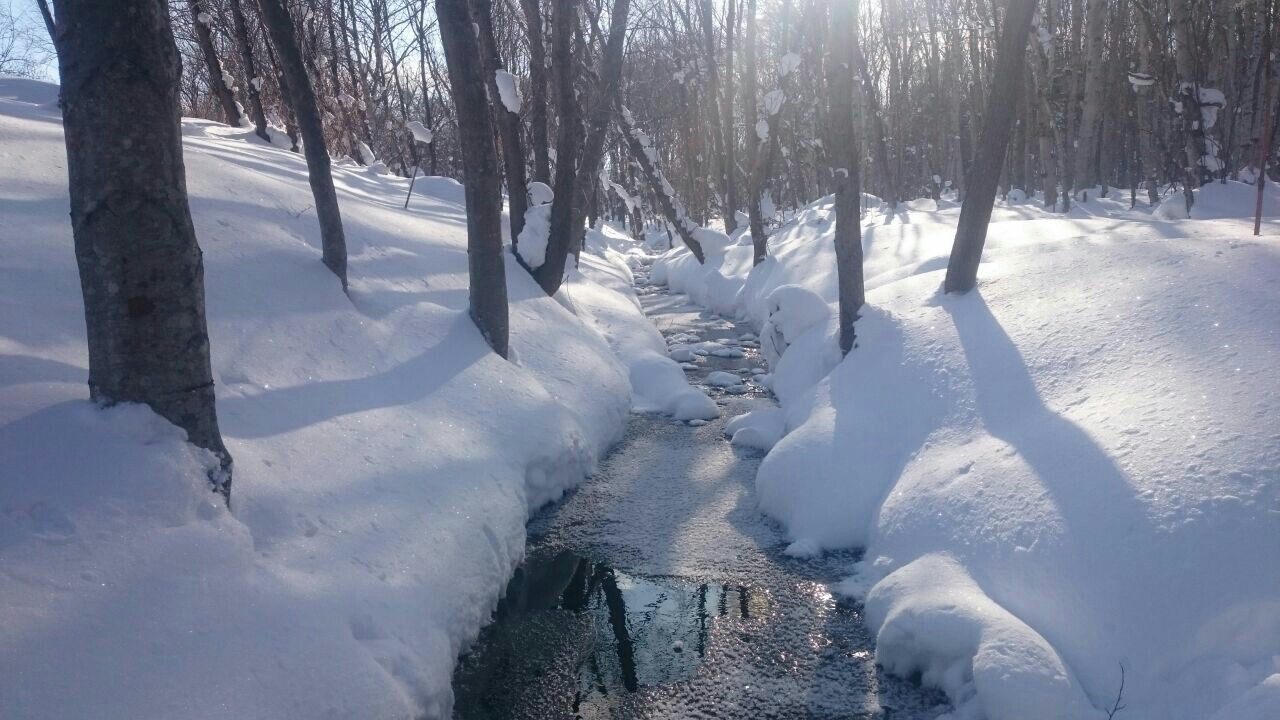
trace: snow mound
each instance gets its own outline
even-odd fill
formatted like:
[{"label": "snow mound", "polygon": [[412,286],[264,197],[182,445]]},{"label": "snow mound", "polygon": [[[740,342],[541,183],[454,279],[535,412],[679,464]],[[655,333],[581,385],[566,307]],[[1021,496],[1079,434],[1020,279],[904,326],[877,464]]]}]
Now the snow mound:
[{"label": "snow mound", "polygon": [[517,252],[528,266],[535,269],[544,264],[549,241],[551,205],[547,204],[529,206],[525,213],[525,224],[520,233],[516,245]]},{"label": "snow mound", "polygon": [[[0,196],[11,200],[0,237],[0,458],[0,717],[215,718],[450,717],[452,667],[489,615],[524,551],[526,517],[586,476],[623,429],[632,405],[628,369],[590,318],[608,314],[621,296],[585,277],[574,280],[578,317],[544,294],[512,257],[507,265],[513,363],[492,354],[467,314],[466,226],[461,184],[446,178],[418,178],[409,211],[401,206],[410,181],[335,164],[333,174],[349,245],[350,293],[344,294],[321,260],[304,158],[217,123],[184,121],[184,156],[193,220],[203,252],[212,361],[221,427],[236,464],[231,512],[206,489],[207,455],[184,444],[181,432],[139,405],[100,409],[87,402],[84,318],[69,220],[61,117],[29,100],[56,96],[55,87],[0,79],[0,156],[26,158],[0,174]],[[657,334],[632,304],[614,323]]]},{"label": "snow mound", "polygon": [[[856,326],[859,344],[844,360],[837,349],[834,310],[837,289],[829,197],[803,208],[769,238],[769,259],[753,268],[747,248],[730,247],[713,268],[694,268],[686,250],[676,249],[655,260],[670,285],[711,309],[745,320],[758,330],[772,375],[761,377],[782,402],[781,434],[756,475],[760,508],[781,522],[799,549],[861,547],[871,559],[842,590],[863,597],[881,582],[882,612],[874,617],[880,655],[900,668],[936,669],[925,677],[947,690],[966,716],[1044,717],[1111,708],[1125,665],[1124,717],[1130,720],[1203,720],[1221,712],[1267,713],[1280,667],[1280,575],[1272,571],[1280,530],[1280,385],[1274,362],[1280,355],[1280,246],[1271,195],[1261,237],[1252,237],[1252,187],[1218,182],[1199,189],[1191,218],[1170,224],[1117,198],[1094,197],[1067,216],[1028,203],[996,205],[976,291],[960,297],[939,294],[960,208],[869,210],[863,222],[867,303]],[[775,290],[795,285],[823,301],[829,317],[820,322],[813,297],[800,301],[815,309],[796,332],[773,320]],[[710,306],[709,278],[740,286],[728,310]],[[970,681],[965,673],[999,678],[1006,660],[1020,668],[1008,683]],[[1177,208],[1182,197],[1170,194],[1162,204]],[[966,643],[956,642],[953,630],[964,627]]]},{"label": "snow mound", "polygon": [[1024,720],[1030,716],[1047,720],[1101,720],[1106,715],[1092,706],[1067,666],[1048,642],[1020,620],[989,599],[955,560],[944,554],[929,554],[901,568],[877,584],[866,600],[865,609],[869,625],[879,628],[876,662],[900,676],[920,673],[925,683],[945,689],[960,717],[984,717],[990,720]]}]

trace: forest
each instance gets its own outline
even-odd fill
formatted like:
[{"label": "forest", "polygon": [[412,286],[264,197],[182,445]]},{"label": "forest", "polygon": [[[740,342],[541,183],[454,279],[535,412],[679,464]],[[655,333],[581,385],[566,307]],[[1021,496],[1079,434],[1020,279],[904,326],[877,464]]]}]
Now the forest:
[{"label": "forest", "polygon": [[1280,375],[1280,200],[1278,2],[1254,0],[37,0],[0,9],[0,624],[0,717],[475,718],[687,717],[1263,720],[1280,716]]}]

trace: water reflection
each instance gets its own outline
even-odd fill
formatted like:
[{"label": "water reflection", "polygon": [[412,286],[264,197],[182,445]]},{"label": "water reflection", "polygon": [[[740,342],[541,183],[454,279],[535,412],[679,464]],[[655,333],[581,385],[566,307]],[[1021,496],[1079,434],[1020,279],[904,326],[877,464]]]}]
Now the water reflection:
[{"label": "water reflection", "polygon": [[562,703],[573,697],[572,708],[561,709],[578,715],[596,705],[608,705],[610,697],[637,691],[641,687],[671,683],[688,677],[704,658],[715,617],[748,619],[764,611],[764,599],[743,586],[685,583],[674,579],[633,576],[567,551],[546,558],[531,557],[514,575],[490,625],[484,631],[475,649],[461,662],[455,687],[458,692],[457,716],[465,718],[514,717],[524,713],[531,696],[558,684],[573,684],[572,691],[559,695]]}]

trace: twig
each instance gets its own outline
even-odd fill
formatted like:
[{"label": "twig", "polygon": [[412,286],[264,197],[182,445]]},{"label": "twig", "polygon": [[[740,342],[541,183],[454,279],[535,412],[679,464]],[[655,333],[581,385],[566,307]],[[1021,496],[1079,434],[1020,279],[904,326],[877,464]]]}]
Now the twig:
[{"label": "twig", "polygon": [[1121,676],[1119,689],[1115,700],[1112,707],[1107,712],[1107,716],[1108,720],[1112,720],[1117,713],[1126,707],[1122,702],[1123,691],[1125,684],[1125,670],[1122,662],[1119,663]]}]

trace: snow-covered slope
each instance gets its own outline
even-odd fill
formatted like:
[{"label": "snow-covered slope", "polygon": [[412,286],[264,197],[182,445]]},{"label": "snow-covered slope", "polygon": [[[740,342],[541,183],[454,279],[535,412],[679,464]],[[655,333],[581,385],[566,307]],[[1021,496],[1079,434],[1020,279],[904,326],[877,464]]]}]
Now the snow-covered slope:
[{"label": "snow-covered slope", "polygon": [[1125,679],[1122,717],[1132,720],[1204,720],[1221,710],[1237,720],[1280,717],[1280,328],[1280,196],[1270,191],[1264,237],[1251,237],[1252,187],[1217,184],[1201,191],[1201,219],[1166,222],[1114,200],[1095,201],[1056,217],[1024,203],[997,207],[977,291],[960,297],[939,294],[958,209],[933,210],[930,200],[891,217],[874,211],[864,221],[868,303],[858,324],[858,347],[841,363],[834,339],[835,268],[830,200],[813,204],[771,238],[771,259],[751,271],[749,244],[730,247],[720,265],[701,269],[683,249],[661,258],[654,272],[706,304],[752,320],[775,356],[773,384],[784,404],[786,435],[772,448],[757,477],[763,509],[787,525],[796,555],[846,545],[866,548],[865,559],[841,590],[865,601],[881,664],[947,689],[961,718],[1104,718]]},{"label": "snow-covered slope", "polygon": [[[350,298],[319,261],[318,234],[302,156],[258,142],[244,131],[198,120],[183,121],[191,208],[204,254],[213,365],[222,429],[237,466],[230,514],[204,487],[204,455],[184,445],[180,432],[141,406],[96,409],[87,402],[84,322],[71,240],[62,135],[53,86],[4,78],[0,83],[0,522],[0,718],[406,718],[448,714],[453,659],[483,623],[523,550],[527,513],[577,483],[621,432],[631,408],[629,370],[610,350],[617,338],[652,330],[620,285],[598,286],[587,271],[571,285],[580,316],[544,294],[514,262],[508,264],[514,362],[491,354],[468,317],[464,213],[460,188],[451,179],[419,178],[409,211],[402,208],[407,182],[347,164],[334,169],[350,252]],[[602,257],[590,259],[599,272],[627,270]],[[606,303],[612,326],[599,326],[597,302]]]}]

